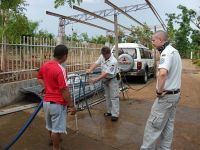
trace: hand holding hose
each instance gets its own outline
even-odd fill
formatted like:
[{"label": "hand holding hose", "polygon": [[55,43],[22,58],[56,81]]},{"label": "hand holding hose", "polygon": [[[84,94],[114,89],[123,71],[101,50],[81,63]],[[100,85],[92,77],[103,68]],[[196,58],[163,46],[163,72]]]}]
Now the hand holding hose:
[{"label": "hand holding hose", "polygon": [[86,70],[86,74],[91,74],[92,72],[92,70],[88,69]]},{"label": "hand holding hose", "polygon": [[89,79],[88,82],[91,84],[93,84],[97,82],[98,81],[97,78],[91,78],[93,79]]}]

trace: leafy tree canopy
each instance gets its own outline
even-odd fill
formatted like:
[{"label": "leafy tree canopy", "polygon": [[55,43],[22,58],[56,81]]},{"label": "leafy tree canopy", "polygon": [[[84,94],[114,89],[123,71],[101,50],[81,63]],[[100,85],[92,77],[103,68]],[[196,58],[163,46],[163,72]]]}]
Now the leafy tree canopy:
[{"label": "leafy tree canopy", "polygon": [[83,1],[81,0],[55,0],[54,3],[55,8],[58,8],[59,6],[63,6],[67,4],[68,4],[71,8],[73,4],[76,4],[81,5],[79,4]]}]

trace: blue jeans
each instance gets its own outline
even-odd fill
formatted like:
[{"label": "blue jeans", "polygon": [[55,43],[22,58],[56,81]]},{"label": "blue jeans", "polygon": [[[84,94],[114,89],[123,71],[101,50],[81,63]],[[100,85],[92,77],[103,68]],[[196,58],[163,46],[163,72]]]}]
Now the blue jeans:
[{"label": "blue jeans", "polygon": [[66,106],[54,103],[55,104],[50,104],[50,102],[43,102],[44,113],[45,113],[46,128],[50,131],[54,133],[66,133],[66,113],[67,109],[66,111]]}]

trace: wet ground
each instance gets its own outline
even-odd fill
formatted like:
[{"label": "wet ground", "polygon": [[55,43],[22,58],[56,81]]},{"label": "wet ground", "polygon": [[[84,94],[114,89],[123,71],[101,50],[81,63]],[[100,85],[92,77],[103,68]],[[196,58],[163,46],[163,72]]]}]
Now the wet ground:
[{"label": "wet ground", "polygon": [[[62,148],[66,150],[138,150],[142,142],[144,127],[152,105],[155,98],[155,79],[150,80],[146,86],[140,83],[134,78],[130,83],[130,88],[125,98],[120,101],[121,109],[120,119],[116,122],[111,122],[110,118],[106,118],[102,115],[105,111],[105,102],[91,107],[92,117],[90,117],[87,111],[78,112],[78,119],[79,133],[75,132],[75,124],[73,116],[68,116],[68,135],[62,135]],[[177,110],[173,143],[172,148],[174,150],[200,150],[200,69],[193,66],[189,60],[183,60],[184,67],[182,81],[182,89],[181,100]],[[48,144],[48,134],[44,126],[43,110],[41,111],[26,132],[12,148],[14,150],[51,150],[51,148]],[[23,111],[0,117],[0,150],[8,142],[23,124],[29,116],[33,109]]]}]

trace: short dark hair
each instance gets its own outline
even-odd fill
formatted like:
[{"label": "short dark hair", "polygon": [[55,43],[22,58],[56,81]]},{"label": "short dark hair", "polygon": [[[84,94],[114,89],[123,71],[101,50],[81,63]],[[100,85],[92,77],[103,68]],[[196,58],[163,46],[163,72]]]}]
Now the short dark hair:
[{"label": "short dark hair", "polygon": [[101,53],[102,54],[110,54],[111,52],[110,48],[106,46],[104,46],[103,48],[102,46]]},{"label": "short dark hair", "polygon": [[60,59],[64,56],[68,54],[68,49],[65,45],[59,44],[61,45],[57,45],[54,49],[54,56],[53,54],[54,58],[59,59]]}]

